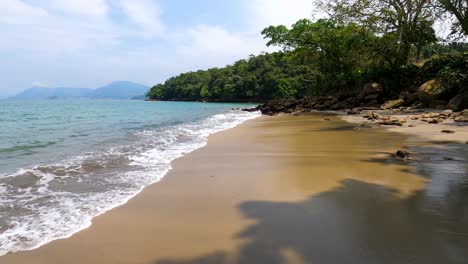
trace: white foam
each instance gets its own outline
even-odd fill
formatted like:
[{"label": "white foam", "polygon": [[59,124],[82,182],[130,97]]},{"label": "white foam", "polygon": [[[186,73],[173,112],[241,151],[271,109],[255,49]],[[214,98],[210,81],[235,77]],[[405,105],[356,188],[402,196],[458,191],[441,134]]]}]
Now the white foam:
[{"label": "white foam", "polygon": [[[209,135],[234,127],[250,119],[258,117],[260,113],[250,113],[237,111],[213,116],[201,122],[181,125],[160,131],[141,131],[135,134],[142,140],[134,146],[124,146],[120,149],[113,148],[101,153],[89,153],[51,166],[56,166],[66,173],[55,173],[42,169],[38,166],[30,169],[21,169],[16,174],[0,176],[4,179],[17,177],[21,175],[32,174],[38,177],[33,186],[28,186],[19,188],[5,183],[0,183],[0,208],[9,206],[22,211],[17,216],[8,218],[6,230],[0,232],[0,256],[7,253],[35,249],[51,241],[70,237],[75,233],[91,226],[93,218],[125,203],[140,192],[147,186],[161,180],[171,168],[170,163],[175,159],[206,145]],[[112,159],[125,157],[130,160],[128,166],[133,168],[121,173],[117,167],[117,173],[97,175],[86,169],[86,162],[92,161],[95,166],[112,167]],[[92,186],[100,186],[105,190],[89,191],[81,193],[66,189],[67,185],[80,184]],[[5,216],[0,215],[0,219]]]}]

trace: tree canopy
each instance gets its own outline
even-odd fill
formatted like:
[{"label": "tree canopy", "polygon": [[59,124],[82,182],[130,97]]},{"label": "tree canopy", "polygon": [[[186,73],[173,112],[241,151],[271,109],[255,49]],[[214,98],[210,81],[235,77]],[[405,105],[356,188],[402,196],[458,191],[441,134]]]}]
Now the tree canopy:
[{"label": "tree canopy", "polygon": [[433,25],[440,12],[449,12],[459,19],[460,23],[453,26],[466,31],[467,0],[438,0],[437,5],[435,0],[324,0],[318,2],[318,6],[329,14],[328,18],[315,20],[302,19],[290,26],[283,25],[269,26],[261,32],[268,45],[278,47],[281,51],[253,56],[238,61],[225,67],[185,73],[169,79],[164,83],[154,86],[148,95],[151,99],[166,100],[211,101],[258,101],[291,96],[300,97],[360,89],[364,82],[386,79],[388,89],[400,89],[408,86],[408,80],[417,71],[412,63],[437,55],[449,53],[462,54],[468,47],[465,43],[438,43]]}]

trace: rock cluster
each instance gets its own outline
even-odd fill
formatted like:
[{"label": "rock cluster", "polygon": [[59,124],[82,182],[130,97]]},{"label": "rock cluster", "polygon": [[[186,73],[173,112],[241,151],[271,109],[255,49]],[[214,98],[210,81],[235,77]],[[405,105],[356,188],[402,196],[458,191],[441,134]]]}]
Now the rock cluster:
[{"label": "rock cluster", "polygon": [[[417,114],[412,114],[408,116],[402,117],[401,115],[397,116],[387,115],[380,114],[374,111],[369,113],[363,114],[363,117],[377,124],[384,125],[392,125],[401,126],[409,120],[418,120],[430,124],[434,124],[443,123],[447,119],[452,119],[456,122],[468,122],[468,108],[460,112],[454,112],[451,110],[447,110],[440,112],[433,112]],[[451,131],[441,131],[444,133],[451,133]]]},{"label": "rock cluster", "polygon": [[[412,93],[407,91],[400,93],[399,98],[386,98],[381,85],[377,83],[369,83],[364,85],[360,93],[344,93],[337,95],[314,97],[306,97],[301,99],[297,99],[292,97],[272,100],[252,109],[243,109],[247,111],[260,111],[266,115],[275,115],[281,113],[294,113],[309,112],[313,110],[345,110],[349,114],[358,114],[363,110],[375,110],[379,109],[386,110],[392,109],[411,110],[426,108],[433,108],[441,110],[446,109],[454,111],[460,111],[459,115],[455,113],[449,115],[459,122],[468,122],[467,114],[463,114],[462,110],[468,107],[468,94],[459,93],[448,102],[441,100],[447,92],[442,84],[439,80],[435,79],[427,82],[420,86],[418,90]],[[421,118],[430,123],[438,123],[441,117],[438,113],[437,116]],[[383,120],[387,123],[391,123],[398,126],[401,123],[396,120]]]}]

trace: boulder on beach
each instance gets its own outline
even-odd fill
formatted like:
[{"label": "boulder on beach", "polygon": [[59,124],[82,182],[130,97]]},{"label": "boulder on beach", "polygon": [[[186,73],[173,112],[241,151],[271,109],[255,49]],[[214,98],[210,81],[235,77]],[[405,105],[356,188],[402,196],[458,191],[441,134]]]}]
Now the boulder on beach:
[{"label": "boulder on beach", "polygon": [[449,102],[447,106],[447,108],[448,108],[454,111],[460,111],[468,107],[468,92],[464,92],[466,93],[461,93],[452,98]]},{"label": "boulder on beach", "polygon": [[446,88],[439,79],[433,79],[421,85],[418,90],[418,96],[421,101],[427,103],[431,103],[436,100],[440,98],[446,91]]}]

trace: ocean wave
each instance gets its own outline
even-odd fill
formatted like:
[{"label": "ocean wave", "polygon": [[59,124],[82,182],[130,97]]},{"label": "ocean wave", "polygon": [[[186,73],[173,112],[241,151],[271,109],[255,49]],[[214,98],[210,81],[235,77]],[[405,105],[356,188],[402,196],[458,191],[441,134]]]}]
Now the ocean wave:
[{"label": "ocean wave", "polygon": [[73,157],[55,164],[43,165],[19,170],[15,173],[0,175],[0,255],[13,252],[35,249],[51,241],[70,237],[73,234],[90,226],[93,218],[125,203],[140,192],[147,186],[161,180],[171,168],[171,161],[206,145],[209,135],[237,126],[245,121],[259,116],[259,114],[236,111],[215,115],[200,122],[183,124],[157,129],[140,130],[134,133],[137,140],[129,145],[110,147],[106,149]]}]

